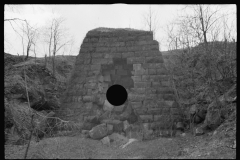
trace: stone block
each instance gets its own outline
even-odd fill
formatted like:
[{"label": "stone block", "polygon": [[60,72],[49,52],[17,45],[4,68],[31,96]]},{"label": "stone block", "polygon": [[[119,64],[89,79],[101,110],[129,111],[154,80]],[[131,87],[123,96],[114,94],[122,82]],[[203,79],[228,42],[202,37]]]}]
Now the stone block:
[{"label": "stone block", "polygon": [[82,98],[83,102],[93,102],[94,100],[94,96],[83,96]]},{"label": "stone block", "polygon": [[120,78],[120,76],[118,75],[111,75],[111,79],[113,83],[114,81],[116,84],[117,80],[119,80]]},{"label": "stone block", "polygon": [[101,140],[102,144],[105,145],[110,146],[110,140],[108,136],[107,136],[102,139]]},{"label": "stone block", "polygon": [[95,123],[93,124],[98,124],[99,122],[98,118],[95,116],[87,116],[85,117],[84,118],[84,122]]},{"label": "stone block", "polygon": [[125,42],[125,44],[127,47],[136,45],[137,41],[129,41],[129,40]]},{"label": "stone block", "polygon": [[131,76],[134,82],[137,82],[142,81],[142,77],[140,76]]},{"label": "stone block", "polygon": [[82,96],[87,94],[87,90],[85,89],[80,89],[82,90],[78,90],[77,89],[76,94]]},{"label": "stone block", "polygon": [[121,85],[126,88],[132,88],[133,86],[133,80],[129,77],[122,77],[118,79],[117,79],[115,83]]},{"label": "stone block", "polygon": [[138,40],[151,41],[153,40],[153,36],[151,35],[147,35],[143,36],[139,36],[138,39]]},{"label": "stone block", "polygon": [[[88,76],[94,76],[95,75],[96,76],[100,74],[100,70],[95,70],[91,72],[91,71],[88,72]],[[82,74],[82,76],[83,76],[83,75]]]},{"label": "stone block", "polygon": [[176,115],[180,114],[179,108],[171,108],[171,115]]},{"label": "stone block", "polygon": [[128,75],[128,71],[127,70],[119,69],[117,71],[116,69],[116,74],[121,76],[122,75]]},{"label": "stone block", "polygon": [[111,82],[111,78],[110,75],[104,75],[103,77],[104,81],[109,82]]},{"label": "stone block", "polygon": [[100,125],[93,127],[89,132],[90,137],[93,139],[97,139],[97,140],[101,139],[106,136],[108,132],[106,124],[100,124]]},{"label": "stone block", "polygon": [[142,102],[130,102],[132,106],[133,109],[140,108],[142,107]]},{"label": "stone block", "polygon": [[162,122],[163,122],[163,125],[165,122],[165,126],[162,126],[166,128],[167,128],[171,126],[171,117],[168,115],[154,115],[154,121],[157,122],[155,121]]},{"label": "stone block", "polygon": [[89,52],[89,48],[83,47],[80,48],[80,53],[88,53]]},{"label": "stone block", "polygon": [[91,66],[91,70],[100,70],[101,69],[101,65],[99,64],[94,64],[92,65]]},{"label": "stone block", "polygon": [[[169,76],[167,75],[151,75],[150,78],[152,81],[168,81],[169,80]],[[156,68],[156,70],[157,70],[157,69]]]},{"label": "stone block", "polygon": [[141,48],[139,50],[143,51],[147,51],[151,50],[151,46],[147,45],[143,45],[138,47]]},{"label": "stone block", "polygon": [[116,65],[113,67],[117,70],[123,69],[123,65]]},{"label": "stone block", "polygon": [[149,46],[150,48],[150,50],[159,50],[159,45],[158,44],[154,44]]},{"label": "stone block", "polygon": [[97,94],[96,102],[99,106],[103,106],[106,98],[106,95],[104,94],[99,94],[98,96]]},{"label": "stone block", "polygon": [[104,54],[102,53],[92,53],[91,56],[93,58],[104,58]]},{"label": "stone block", "polygon": [[113,55],[111,54],[104,54],[104,56],[102,57],[107,58],[113,58]]},{"label": "stone block", "polygon": [[148,74],[151,75],[156,75],[156,69],[148,69]]},{"label": "stone block", "polygon": [[[83,130],[89,130],[87,131],[91,130],[94,126],[95,128],[96,124],[87,122],[85,122],[82,127]],[[89,133],[88,131],[88,135],[90,136]]]},{"label": "stone block", "polygon": [[157,101],[151,100],[144,100],[143,103],[143,107],[146,108],[158,108],[158,104]]},{"label": "stone block", "polygon": [[133,64],[133,70],[141,70],[142,69],[141,64]]},{"label": "stone block", "polygon": [[168,107],[170,107],[166,105],[165,101],[161,100],[158,100],[157,103],[159,108]]},{"label": "stone block", "polygon": [[97,85],[96,83],[87,83],[83,85],[85,86],[84,87],[87,89],[93,89],[98,86]]},{"label": "stone block", "polygon": [[119,52],[113,52],[110,54],[114,57],[112,58],[122,58],[122,54]]},{"label": "stone block", "polygon": [[131,71],[133,70],[133,65],[131,64],[125,64],[127,65],[123,65],[123,69],[125,69]]},{"label": "stone block", "polygon": [[142,69],[140,70],[136,70],[132,73],[137,76],[137,75],[141,76],[139,75],[147,75],[148,74],[148,70],[146,69]]},{"label": "stone block", "polygon": [[[108,52],[113,53],[117,52],[117,47],[110,47]],[[113,55],[113,57],[114,57],[114,56]]]},{"label": "stone block", "polygon": [[128,142],[128,138],[127,138],[122,135],[117,133],[114,133],[109,136],[110,140],[111,141],[113,145],[120,146],[126,144]]},{"label": "stone block", "polygon": [[160,94],[174,94],[174,90],[170,87],[158,87],[157,89],[157,93]]},{"label": "stone block", "polygon": [[116,47],[118,53],[119,52],[125,52],[130,51],[125,47]]},{"label": "stone block", "polygon": [[142,81],[150,81],[150,76],[148,75],[142,75]]},{"label": "stone block", "polygon": [[146,61],[144,62],[149,63],[164,63],[163,58],[162,56],[158,56],[154,57],[146,57]]},{"label": "stone block", "polygon": [[92,102],[88,102],[84,104],[84,105],[87,110],[91,110],[93,106],[93,103]]},{"label": "stone block", "polygon": [[134,57],[145,57],[146,56],[146,52],[140,51],[136,51],[138,52],[134,52]]},{"label": "stone block", "polygon": [[140,118],[142,122],[148,123],[146,122],[152,122],[153,120],[153,115],[139,115]]},{"label": "stone block", "polygon": [[122,121],[117,122],[119,123],[114,123],[113,126],[113,131],[116,132],[121,133],[123,130],[124,126]]},{"label": "stone block", "polygon": [[165,101],[165,104],[170,107],[177,107],[176,104],[176,102],[171,100],[167,101]]},{"label": "stone block", "polygon": [[165,68],[158,68],[157,70],[156,68],[156,73],[159,75],[167,75],[168,73],[167,69]]},{"label": "stone block", "polygon": [[134,102],[138,102],[144,100],[145,96],[146,95],[138,94],[128,94],[128,97],[129,101]]},{"label": "stone block", "polygon": [[101,75],[98,76],[98,81],[101,82],[105,81],[104,80],[104,77]]},{"label": "stone block", "polygon": [[[86,59],[81,63],[86,64],[90,64],[91,60],[92,59]],[[78,60],[78,62],[79,62],[79,61]]]},{"label": "stone block", "polygon": [[127,59],[127,64],[135,64],[144,63],[145,61],[145,57],[130,57],[128,58]]},{"label": "stone block", "polygon": [[158,121],[154,121],[153,124],[152,122],[150,128],[156,130],[161,130],[167,128],[164,126],[166,126],[165,122]]},{"label": "stone block", "polygon": [[125,42],[116,42],[115,45],[119,47],[124,47],[125,46]]},{"label": "stone block", "polygon": [[157,99],[157,95],[155,94],[146,94],[145,99],[148,100],[152,100]]},{"label": "stone block", "polygon": [[116,73],[116,71],[115,70],[111,70],[110,73],[111,75],[115,75]]},{"label": "stone block", "polygon": [[133,93],[140,94],[144,94],[145,92],[145,88],[133,88],[131,89]]},{"label": "stone block", "polygon": [[136,51],[138,48],[137,49],[135,45],[132,46],[126,46],[127,51],[132,52]]},{"label": "stone block", "polygon": [[130,128],[130,125],[126,119],[123,123],[123,130],[124,132]]},{"label": "stone block", "polygon": [[77,98],[77,102],[81,102],[82,100],[82,96],[78,96]]},{"label": "stone block", "polygon": [[139,115],[146,115],[147,113],[147,108],[145,108],[141,107],[143,108],[138,108],[134,109],[136,114]]},{"label": "stone block", "polygon": [[97,38],[90,38],[89,37],[88,42],[98,42],[100,40]]},{"label": "stone block", "polygon": [[121,114],[124,110],[125,105],[124,104],[119,106],[114,106],[113,110],[111,111],[117,114]]},{"label": "stone block", "polygon": [[170,114],[170,108],[166,107],[162,108],[163,115],[164,114]]},{"label": "stone block", "polygon": [[122,54],[122,58],[134,57],[134,52],[123,52]]},{"label": "stone block", "polygon": [[134,88],[147,88],[151,87],[151,82],[135,82],[134,84]]},{"label": "stone block", "polygon": [[103,107],[103,110],[106,111],[112,111],[114,107],[113,105],[108,102],[108,100],[105,100]]},{"label": "stone block", "polygon": [[97,42],[99,43],[94,43],[96,44],[92,46],[96,47],[106,47],[106,43],[102,42]]},{"label": "stone block", "polygon": [[162,114],[162,108],[148,108],[147,113],[148,114],[154,115],[158,115]]},{"label": "stone block", "polygon": [[92,91],[94,90],[91,89],[87,89],[87,95],[91,96],[92,95]]},{"label": "stone block", "polygon": [[145,130],[145,131],[150,129],[150,123],[143,123],[143,130]]},{"label": "stone block", "polygon": [[[156,89],[154,88],[146,88],[145,90],[145,94],[155,94],[156,93]],[[150,81],[149,83],[151,83]]]},{"label": "stone block", "polygon": [[158,88],[161,86],[160,82],[150,82],[153,84],[151,85],[154,89],[155,87],[158,92]]},{"label": "stone block", "polygon": [[143,68],[154,69],[160,69],[158,68],[162,69],[160,68],[165,68],[165,67],[164,63],[145,63],[144,65],[143,63]]},{"label": "stone block", "polygon": [[95,83],[98,81],[97,76],[89,76],[91,77],[86,77],[86,82]]},{"label": "stone block", "polygon": [[112,134],[113,132],[113,125],[111,124],[105,124],[107,125],[108,135]]},{"label": "stone block", "polygon": [[171,85],[170,81],[161,81],[161,86],[166,87],[170,87]]},{"label": "stone block", "polygon": [[173,100],[174,101],[176,99],[175,96],[176,95],[170,94],[164,94],[163,97],[164,100]]},{"label": "stone block", "polygon": [[113,62],[114,64],[123,65],[127,64],[127,59],[125,58],[113,58]]},{"label": "stone block", "polygon": [[96,52],[102,53],[103,52],[108,52],[109,47],[108,49],[108,47],[96,47]]},{"label": "stone block", "polygon": [[164,117],[164,115],[154,115],[154,121],[163,121]]},{"label": "stone block", "polygon": [[107,59],[103,58],[92,58],[92,64],[106,64],[107,63]]},{"label": "stone block", "polygon": [[142,46],[143,45],[147,45],[151,43],[152,42],[148,41],[140,40],[142,41],[137,41],[137,43],[135,44]]}]

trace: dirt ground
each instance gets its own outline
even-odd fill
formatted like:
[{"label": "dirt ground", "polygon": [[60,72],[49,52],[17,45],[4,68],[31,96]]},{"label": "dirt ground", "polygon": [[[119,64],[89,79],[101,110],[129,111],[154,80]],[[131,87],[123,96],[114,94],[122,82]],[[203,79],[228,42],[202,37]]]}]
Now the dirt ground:
[{"label": "dirt ground", "polygon": [[[84,138],[80,136],[70,137],[60,137],[50,138],[44,139],[38,143],[32,141],[31,144],[28,156],[27,158],[38,159],[36,158],[50,159],[48,158],[54,159],[58,158],[59,159],[114,159],[164,159],[168,158],[175,159],[230,159],[236,159],[236,149],[231,148],[231,147],[222,141],[207,135],[199,136],[194,136],[190,134],[186,134],[186,136],[182,137],[163,138],[159,138],[154,140],[144,141],[136,141],[130,144],[126,147],[122,149],[120,146],[114,145],[107,146],[102,144],[101,141],[89,139]],[[21,146],[5,145],[5,159],[19,159],[23,158],[26,146]]]}]

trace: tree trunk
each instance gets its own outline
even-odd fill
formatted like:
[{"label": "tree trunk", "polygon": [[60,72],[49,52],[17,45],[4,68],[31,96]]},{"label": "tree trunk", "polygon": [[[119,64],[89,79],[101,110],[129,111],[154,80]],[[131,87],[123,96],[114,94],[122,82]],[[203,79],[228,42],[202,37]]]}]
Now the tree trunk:
[{"label": "tree trunk", "polygon": [[53,73],[54,78],[55,76],[55,55],[53,55],[52,60]]},{"label": "tree trunk", "polygon": [[47,65],[47,54],[45,54],[45,69]]}]

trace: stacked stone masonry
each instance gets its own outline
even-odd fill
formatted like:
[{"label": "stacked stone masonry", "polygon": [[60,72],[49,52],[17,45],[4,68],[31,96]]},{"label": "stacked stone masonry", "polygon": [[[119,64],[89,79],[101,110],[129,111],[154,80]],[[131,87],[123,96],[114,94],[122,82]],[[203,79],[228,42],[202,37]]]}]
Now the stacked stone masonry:
[{"label": "stacked stone masonry", "polygon": [[82,43],[79,54],[76,59],[75,67],[70,78],[66,93],[63,98],[61,115],[63,119],[78,121],[82,121],[85,116],[101,114],[99,109],[103,104],[106,97],[106,90],[112,85],[119,84],[125,87],[128,93],[128,100],[135,112],[143,123],[149,123],[153,128],[157,126],[165,126],[174,120],[180,117],[179,108],[175,100],[175,96],[171,84],[170,77],[164,63],[162,55],[159,49],[159,45],[157,41],[153,39],[153,33],[148,31],[125,29],[98,28],[88,32]]}]

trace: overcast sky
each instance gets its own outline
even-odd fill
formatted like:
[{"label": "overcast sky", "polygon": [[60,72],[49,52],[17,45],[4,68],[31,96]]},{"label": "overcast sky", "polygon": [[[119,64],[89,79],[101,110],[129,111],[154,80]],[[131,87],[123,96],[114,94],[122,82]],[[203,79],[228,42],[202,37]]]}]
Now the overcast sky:
[{"label": "overcast sky", "polygon": [[[53,16],[52,11],[54,11],[54,16],[61,16],[65,18],[65,27],[69,29],[69,35],[74,37],[75,43],[71,55],[77,55],[79,51],[80,46],[87,32],[92,29],[99,27],[120,28],[131,28],[147,30],[147,29],[143,20],[143,15],[147,13],[149,9],[149,5],[137,5],[115,4],[110,5],[18,5],[14,6],[12,11],[10,7],[5,7],[5,18],[20,18],[25,19],[29,21],[31,25],[35,26],[40,27],[46,26],[49,19]],[[156,33],[156,38],[161,44],[161,51],[167,50],[167,35],[165,29],[166,25],[175,19],[179,14],[185,6],[181,5],[151,5],[152,10],[154,11],[157,16],[158,22],[158,29]],[[11,54],[22,54],[22,49],[21,40],[19,36],[15,33],[11,26],[9,22],[5,22],[4,25],[4,51]],[[37,56],[44,56],[44,47],[43,42],[39,42],[37,50]],[[225,5],[226,10],[236,10],[236,5]],[[15,23],[12,24],[17,28]],[[64,54],[68,54],[67,50]]]}]

